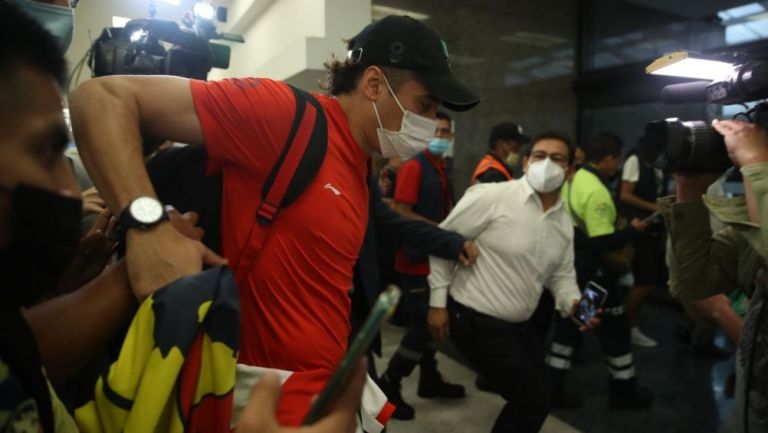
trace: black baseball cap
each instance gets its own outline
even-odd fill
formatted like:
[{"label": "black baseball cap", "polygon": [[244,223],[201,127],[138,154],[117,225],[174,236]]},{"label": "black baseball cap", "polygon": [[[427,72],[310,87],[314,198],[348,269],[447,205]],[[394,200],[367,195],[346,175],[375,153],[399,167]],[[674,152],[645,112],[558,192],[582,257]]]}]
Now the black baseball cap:
[{"label": "black baseball cap", "polygon": [[394,67],[411,71],[426,88],[440,99],[445,107],[454,111],[465,111],[471,109],[480,102],[480,98],[472,91],[453,76],[449,62],[447,46],[434,30],[417,20],[407,16],[387,16],[368,25],[349,41],[348,59],[367,65]]},{"label": "black baseball cap", "polygon": [[523,129],[520,125],[510,122],[503,122],[498,124],[497,124],[492,128],[489,140],[489,147],[493,148],[497,140],[514,140],[520,144],[526,144],[530,142],[530,137],[529,137],[523,133]]}]

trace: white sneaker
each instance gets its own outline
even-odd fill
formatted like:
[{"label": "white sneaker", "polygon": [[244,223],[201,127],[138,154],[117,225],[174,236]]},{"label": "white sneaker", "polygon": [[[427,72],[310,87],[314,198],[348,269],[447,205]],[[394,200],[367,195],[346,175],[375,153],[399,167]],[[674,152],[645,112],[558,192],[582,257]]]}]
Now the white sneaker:
[{"label": "white sneaker", "polygon": [[649,337],[642,332],[636,327],[631,328],[631,343],[636,346],[648,348],[654,347],[658,345],[657,341]]}]

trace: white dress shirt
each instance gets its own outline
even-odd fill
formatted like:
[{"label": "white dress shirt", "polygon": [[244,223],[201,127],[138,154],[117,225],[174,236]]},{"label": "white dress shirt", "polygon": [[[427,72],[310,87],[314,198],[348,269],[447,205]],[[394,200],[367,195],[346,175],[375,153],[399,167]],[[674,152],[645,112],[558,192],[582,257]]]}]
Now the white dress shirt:
[{"label": "white dress shirt", "polygon": [[580,299],[580,292],[575,279],[573,243],[574,229],[570,219],[563,209],[561,200],[544,213],[540,199],[525,178],[506,182],[476,184],[469,189],[440,227],[457,232],[476,243],[481,255],[472,267],[457,266],[455,261],[431,256],[429,282],[431,293],[429,306],[444,308],[447,303],[448,290],[456,301],[479,312],[510,322],[521,322],[529,319],[536,308],[544,287],[548,288],[555,297],[557,310],[565,317],[570,314],[574,300]]}]

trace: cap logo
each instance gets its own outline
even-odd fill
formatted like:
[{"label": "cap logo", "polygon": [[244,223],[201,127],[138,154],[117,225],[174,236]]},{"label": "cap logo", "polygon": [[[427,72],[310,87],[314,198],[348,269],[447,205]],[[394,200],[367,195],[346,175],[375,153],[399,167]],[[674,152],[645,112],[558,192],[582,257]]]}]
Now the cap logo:
[{"label": "cap logo", "polygon": [[443,53],[446,59],[450,57],[449,56],[447,45],[445,41],[444,40],[440,40]]},{"label": "cap logo", "polygon": [[448,64],[449,70],[453,70],[452,69],[449,59],[449,55],[447,45],[445,41],[444,40],[440,40],[440,41],[444,56],[445,57]]},{"label": "cap logo", "polygon": [[394,64],[398,64],[402,59],[404,51],[404,47],[403,43],[399,41],[394,41],[390,46],[390,63]]}]

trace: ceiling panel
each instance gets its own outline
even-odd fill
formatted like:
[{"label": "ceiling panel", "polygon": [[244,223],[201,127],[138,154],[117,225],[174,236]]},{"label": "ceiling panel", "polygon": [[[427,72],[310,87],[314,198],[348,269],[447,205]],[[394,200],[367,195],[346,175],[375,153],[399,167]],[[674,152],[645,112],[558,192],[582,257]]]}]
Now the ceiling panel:
[{"label": "ceiling panel", "polygon": [[753,1],[737,0],[635,0],[623,0],[625,1],[660,11],[688,18],[698,18],[715,15],[719,11],[744,4],[753,3]]}]

